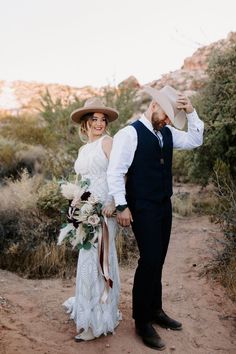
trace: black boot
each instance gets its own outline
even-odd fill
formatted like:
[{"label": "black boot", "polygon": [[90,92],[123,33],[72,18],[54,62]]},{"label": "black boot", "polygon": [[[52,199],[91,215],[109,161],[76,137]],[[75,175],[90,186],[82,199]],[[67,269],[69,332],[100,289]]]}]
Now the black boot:
[{"label": "black boot", "polygon": [[141,324],[136,321],[135,322],[135,327],[137,335],[139,335],[142,339],[145,345],[153,349],[160,350],[164,350],[166,347],[164,342],[150,323]]},{"label": "black boot", "polygon": [[179,322],[171,318],[161,309],[155,314],[153,323],[155,323],[159,325],[164,328],[168,328],[172,330],[181,330],[182,328],[182,324]]}]

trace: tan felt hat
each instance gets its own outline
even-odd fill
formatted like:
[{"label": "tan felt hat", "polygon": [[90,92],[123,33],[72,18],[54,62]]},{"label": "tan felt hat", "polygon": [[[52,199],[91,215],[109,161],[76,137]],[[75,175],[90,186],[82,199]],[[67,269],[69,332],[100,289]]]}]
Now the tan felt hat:
[{"label": "tan felt hat", "polygon": [[172,87],[167,85],[162,88],[163,89],[158,90],[149,86],[144,86],[144,91],[150,95],[161,107],[169,118],[175,127],[179,129],[183,129],[185,125],[186,121],[186,112],[183,110],[178,109],[176,105],[176,102],[178,98],[178,91],[177,91]]},{"label": "tan felt hat", "polygon": [[86,114],[91,113],[101,113],[105,114],[108,118],[109,123],[110,122],[116,120],[118,117],[118,111],[112,108],[108,107],[105,106],[102,102],[100,98],[96,97],[93,97],[86,100],[84,106],[81,108],[77,109],[72,112],[70,118],[75,122],[80,124],[81,120]]}]

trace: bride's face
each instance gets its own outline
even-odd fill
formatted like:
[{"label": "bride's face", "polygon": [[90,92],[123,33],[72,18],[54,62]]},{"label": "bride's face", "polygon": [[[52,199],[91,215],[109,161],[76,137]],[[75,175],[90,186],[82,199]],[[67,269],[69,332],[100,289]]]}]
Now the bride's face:
[{"label": "bride's face", "polygon": [[97,137],[103,135],[105,131],[107,124],[107,122],[104,114],[102,113],[94,113],[92,117],[89,119],[88,124],[88,132],[91,136],[92,137]]}]

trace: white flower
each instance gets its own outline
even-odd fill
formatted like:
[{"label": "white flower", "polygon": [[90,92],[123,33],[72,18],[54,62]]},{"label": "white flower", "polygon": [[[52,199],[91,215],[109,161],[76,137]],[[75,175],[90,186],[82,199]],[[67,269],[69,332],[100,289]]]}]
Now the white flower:
[{"label": "white flower", "polygon": [[96,226],[100,223],[100,219],[97,214],[94,214],[88,217],[88,223],[92,225],[92,226]]},{"label": "white flower", "polygon": [[90,198],[89,196],[88,201],[89,203],[94,205],[95,204],[99,202],[99,198],[95,195],[90,195]]},{"label": "white flower", "polygon": [[69,183],[68,181],[68,183],[61,185],[61,192],[63,196],[67,199],[72,200],[74,198],[75,194],[78,189],[78,186],[72,183]]},{"label": "white flower", "polygon": [[81,217],[82,215],[86,215],[88,216],[93,210],[93,205],[86,203],[81,207],[80,211]]}]

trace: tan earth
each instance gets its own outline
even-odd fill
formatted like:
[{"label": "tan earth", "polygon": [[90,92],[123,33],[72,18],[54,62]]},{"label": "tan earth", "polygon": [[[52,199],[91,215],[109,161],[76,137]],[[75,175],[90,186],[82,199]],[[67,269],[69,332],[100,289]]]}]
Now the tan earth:
[{"label": "tan earth", "polygon": [[[236,354],[236,304],[231,302],[220,285],[200,275],[203,268],[211,256],[211,250],[215,238],[219,232],[218,226],[210,223],[206,216],[193,216],[185,218],[175,217],[173,227],[172,237],[164,272],[164,307],[166,312],[183,323],[183,331],[176,332],[156,327],[158,331],[167,344],[167,348],[161,353],[166,354],[174,353],[183,354]],[[131,295],[134,267],[122,267],[120,271],[122,284],[120,307],[123,314],[123,319],[114,335],[104,336],[90,342],[77,343],[73,340],[75,333],[75,325],[68,317],[61,305],[63,301],[74,293],[75,280],[63,280],[59,279],[45,280],[31,280],[23,279],[12,273],[0,270],[0,354],[44,354],[48,353],[55,354],[117,354],[128,353],[137,354],[154,353],[155,351],[144,346],[141,340],[135,335],[133,323],[131,316]]]}]

